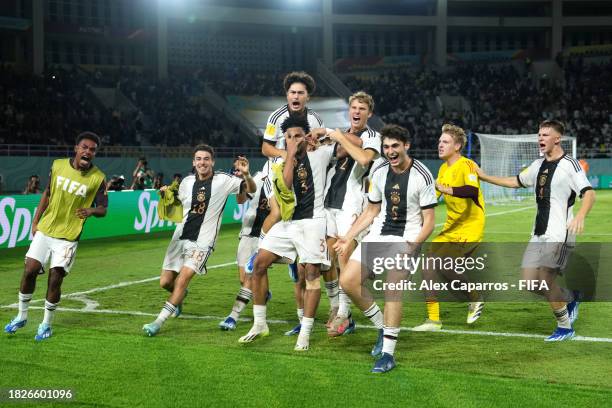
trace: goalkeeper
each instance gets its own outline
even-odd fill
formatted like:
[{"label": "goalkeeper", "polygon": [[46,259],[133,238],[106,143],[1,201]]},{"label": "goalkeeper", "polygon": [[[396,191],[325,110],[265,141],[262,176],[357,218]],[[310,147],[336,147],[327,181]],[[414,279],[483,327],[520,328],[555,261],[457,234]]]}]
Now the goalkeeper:
[{"label": "goalkeeper", "polygon": [[[437,196],[443,195],[446,203],[447,217],[442,230],[432,241],[432,255],[443,257],[466,257],[472,254],[482,239],[485,221],[484,214],[484,201],[478,177],[476,173],[477,164],[460,153],[467,142],[465,131],[460,127],[446,123],[442,128],[442,133],[439,139],[438,148],[438,156],[445,162],[440,166],[436,182]],[[435,291],[426,290],[426,302],[428,317],[424,323],[413,328],[414,331],[435,331],[441,329],[440,306]],[[480,316],[484,306],[482,299],[476,291],[465,292],[470,301],[468,306],[467,323],[472,325]],[[442,269],[442,273],[447,279],[468,282],[466,274],[459,274],[452,270]],[[429,268],[423,268],[423,279],[431,282],[435,279],[436,271]]]}]

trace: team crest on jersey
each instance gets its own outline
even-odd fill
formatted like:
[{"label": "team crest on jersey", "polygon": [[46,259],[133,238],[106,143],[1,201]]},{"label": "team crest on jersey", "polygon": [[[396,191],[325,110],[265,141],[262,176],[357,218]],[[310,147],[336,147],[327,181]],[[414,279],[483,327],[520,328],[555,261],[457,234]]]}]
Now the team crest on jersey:
[{"label": "team crest on jersey", "polygon": [[397,205],[399,204],[401,200],[399,192],[395,191],[392,191],[390,197],[390,199],[393,205]]},{"label": "team crest on jersey", "polygon": [[203,202],[207,199],[206,198],[205,190],[203,191],[199,191],[197,194],[196,198],[198,202]]},{"label": "team crest on jersey", "polygon": [[301,187],[302,193],[306,193],[308,190],[307,182],[308,172],[304,165],[305,164],[300,164],[297,171],[298,180],[299,182]]},{"label": "team crest on jersey", "polygon": [[542,174],[539,178],[539,184],[540,186],[544,186],[545,185],[547,180],[548,174]]}]

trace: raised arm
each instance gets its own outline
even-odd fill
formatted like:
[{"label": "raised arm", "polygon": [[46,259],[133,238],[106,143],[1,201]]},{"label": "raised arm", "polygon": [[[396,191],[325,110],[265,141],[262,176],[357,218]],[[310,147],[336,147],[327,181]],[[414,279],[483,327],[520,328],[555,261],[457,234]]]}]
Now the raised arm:
[{"label": "raised arm", "polygon": [[337,129],[329,135],[330,137],[341,145],[351,157],[361,165],[366,166],[376,158],[377,152],[370,149],[361,149],[362,143],[361,138],[351,134],[342,133],[339,129]]},{"label": "raised arm", "polygon": [[476,170],[479,178],[483,181],[496,185],[509,188],[516,188],[523,187],[519,182],[518,176],[508,177],[491,176],[486,174],[479,166]]}]

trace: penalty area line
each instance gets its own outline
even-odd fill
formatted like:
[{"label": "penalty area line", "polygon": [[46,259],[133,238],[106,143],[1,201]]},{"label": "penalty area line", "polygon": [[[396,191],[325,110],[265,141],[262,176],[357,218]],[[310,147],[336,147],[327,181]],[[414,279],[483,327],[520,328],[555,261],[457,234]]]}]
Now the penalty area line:
[{"label": "penalty area line", "polygon": [[[480,336],[503,337],[526,338],[542,340],[548,336],[543,335],[523,333],[466,330],[440,329],[442,330],[426,333],[436,333],[458,335],[469,335]],[[78,313],[91,313],[117,315],[138,316],[157,317],[159,314],[137,311],[128,311],[105,309],[80,309],[57,307],[58,311]],[[576,336],[570,341],[577,341],[597,343],[612,343],[612,338],[584,336]],[[226,316],[198,315],[191,315],[183,314],[178,319],[201,320],[209,320],[222,321]],[[269,319],[266,323],[289,325],[295,323],[285,320],[279,320]],[[372,325],[357,325],[358,328],[372,330],[377,329]],[[252,322],[252,319],[246,318],[238,318],[242,322]],[[412,331],[410,327],[400,327],[401,330],[407,332]],[[29,309],[43,310],[45,307],[33,306]],[[1,308],[17,308],[17,306],[9,305]]]}]

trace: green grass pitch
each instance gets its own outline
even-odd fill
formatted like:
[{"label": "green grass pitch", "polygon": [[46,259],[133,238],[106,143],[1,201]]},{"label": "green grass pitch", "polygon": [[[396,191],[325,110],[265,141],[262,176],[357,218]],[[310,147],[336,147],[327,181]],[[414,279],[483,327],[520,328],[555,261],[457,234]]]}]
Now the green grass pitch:
[{"label": "green grass pitch", "polygon": [[[210,406],[462,406],[610,406],[612,398],[612,303],[596,302],[582,304],[576,333],[600,341],[570,341],[552,345],[533,335],[549,335],[555,323],[546,303],[488,303],[480,320],[472,328],[465,325],[465,303],[442,303],[441,310],[446,332],[432,333],[401,332],[396,353],[398,368],[386,375],[369,374],[373,362],[369,352],[377,333],[363,326],[353,335],[329,339],[322,324],[327,316],[328,304],[324,291],[308,353],[293,352],[295,339],[282,334],[296,323],[292,286],[284,266],[276,266],[269,272],[273,298],[268,308],[271,336],[246,346],[236,342],[250,327],[250,322],[241,321],[235,332],[221,332],[216,325],[228,314],[239,286],[235,265],[209,269],[208,276],[193,279],[182,318],[169,319],[156,338],[145,338],[140,327],[155,318],[167,296],[154,279],[159,273],[169,234],[81,242],[76,263],[63,285],[63,294],[95,290],[81,297],[64,299],[55,317],[53,338],[38,344],[33,338],[43,310],[31,308],[28,325],[12,336],[0,334],[0,386],[2,406],[99,406],[103,407]],[[488,207],[485,242],[526,242],[529,236],[535,210],[532,200],[521,205]],[[0,276],[0,306],[15,304],[26,248],[1,251]],[[612,193],[599,191],[596,204],[586,223],[586,231],[578,241],[612,242]],[[75,397],[70,402],[7,401],[7,389],[42,389],[74,389]],[[235,261],[238,227],[224,227],[208,267]],[[406,303],[402,327],[412,327],[425,318],[424,302]],[[0,307],[0,320],[3,326],[15,315],[15,308]],[[40,277],[34,299],[43,299],[47,276]],[[444,222],[444,207],[437,207],[436,223]],[[366,327],[370,323],[357,312],[358,323]],[[251,319],[250,305],[242,316]],[[123,281],[131,284],[106,289]],[[503,332],[530,336],[502,336]]]}]

